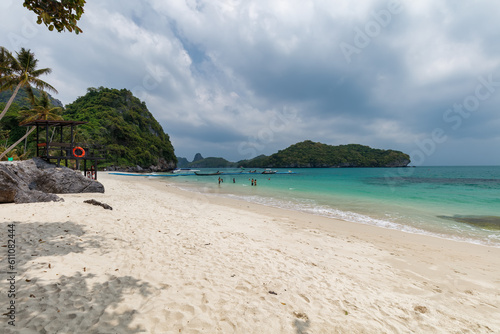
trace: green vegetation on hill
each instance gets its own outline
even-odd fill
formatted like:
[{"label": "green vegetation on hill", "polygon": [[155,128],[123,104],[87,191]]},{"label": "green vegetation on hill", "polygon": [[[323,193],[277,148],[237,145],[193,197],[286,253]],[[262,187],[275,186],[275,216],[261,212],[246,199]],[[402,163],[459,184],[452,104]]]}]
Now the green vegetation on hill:
[{"label": "green vegetation on hill", "polygon": [[[25,89],[21,88],[17,94],[15,100],[19,108],[32,108],[28,94]],[[12,90],[8,90],[0,92],[0,104],[7,103],[13,92]],[[49,94],[48,93],[51,104],[56,107],[63,107],[63,104],[57,99],[56,99]],[[35,88],[32,88],[33,94],[34,92],[35,97],[40,98],[41,96],[41,91]]]},{"label": "green vegetation on hill", "polygon": [[[148,110],[145,104],[132,95],[130,91],[124,89],[120,90],[100,87],[101,88],[89,88],[87,94],[68,105],[62,115],[65,120],[85,121],[89,123],[76,127],[75,139],[76,143],[102,147],[106,150],[105,161],[99,166],[108,166],[113,165],[122,167],[137,166],[147,168],[153,165],[165,169],[173,169],[177,161],[169,137]],[[26,132],[26,127],[19,126],[21,108],[32,108],[24,89],[20,89],[12,105],[0,123],[0,146],[6,147],[21,138]],[[18,151],[25,152],[25,159],[34,156],[36,150],[33,143],[34,133],[29,138],[26,152],[23,145],[18,145]],[[2,108],[13,92],[5,91],[0,93],[0,108]],[[55,106],[62,106],[61,102],[51,97],[51,103]],[[35,96],[40,96],[40,91],[33,89]]]},{"label": "green vegetation on hill", "polygon": [[365,146],[357,144],[353,144],[334,146],[306,140],[306,141],[295,144],[270,156],[260,156],[250,160],[238,161],[238,165],[245,167],[275,168],[280,167],[285,168],[300,167],[298,168],[313,167],[400,167],[407,166],[410,162],[410,156],[399,151],[375,149]]},{"label": "green vegetation on hill", "polygon": [[106,161],[108,165],[125,166],[133,166],[138,165],[144,168],[150,167],[151,165],[174,168],[177,161],[168,135],[164,133],[163,129],[148,110],[145,103],[133,96],[131,92],[125,89],[119,90],[100,87],[100,88],[89,88],[86,95],[67,105],[63,117],[68,120],[85,121],[89,123],[79,126],[75,141],[106,147],[107,151]]},{"label": "green vegetation on hill", "polygon": [[[0,122],[0,153],[6,148],[13,144],[23,137],[27,132],[28,128],[24,126],[19,126],[20,122],[25,121],[30,112],[34,107],[31,103],[27,93],[25,89],[21,88],[15,97],[14,102],[10,107]],[[29,158],[35,155],[36,149],[33,140],[36,134],[32,133],[29,138],[31,138],[23,144],[19,144],[15,149],[16,153],[24,158]],[[3,110],[12,94],[11,90],[0,92],[0,110]],[[53,107],[62,107],[62,103],[58,100],[51,97],[48,93],[50,110]],[[32,88],[36,101],[40,100],[42,95],[38,89]]]}]

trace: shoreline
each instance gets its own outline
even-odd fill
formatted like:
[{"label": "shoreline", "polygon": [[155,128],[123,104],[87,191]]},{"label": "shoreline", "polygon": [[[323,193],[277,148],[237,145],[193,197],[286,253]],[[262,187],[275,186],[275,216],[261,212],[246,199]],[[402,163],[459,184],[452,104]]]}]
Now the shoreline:
[{"label": "shoreline", "polygon": [[[271,333],[309,332],[313,333],[414,332],[451,332],[470,331],[484,333],[500,332],[500,265],[500,249],[329,218],[227,198],[192,193],[153,179],[135,179],[100,173],[99,178],[107,191],[103,194],[83,194],[61,195],[66,202],[0,205],[1,228],[14,221],[17,227],[19,310],[17,320],[22,333],[33,333],[41,330],[71,332],[84,328],[88,332],[102,331],[168,333],[226,332]],[[82,203],[92,198],[113,206],[113,211]]]},{"label": "shoreline", "polygon": [[[498,254],[500,254],[500,247],[485,244],[475,243],[463,240],[456,240],[429,233],[429,234],[410,232],[402,230],[349,221],[296,210],[261,204],[243,200],[244,199],[231,198],[217,194],[202,194],[197,192],[179,188],[177,185],[173,185],[165,182],[170,192],[172,192],[187,199],[192,199],[193,193],[198,199],[207,195],[208,203],[215,205],[226,206],[251,213],[258,213],[265,216],[278,217],[288,223],[293,224],[302,229],[316,229],[324,233],[332,233],[341,234],[346,237],[351,236],[355,233],[357,238],[367,242],[373,242],[373,236],[377,235],[381,238],[392,241],[403,239],[415,246],[420,245],[424,245],[452,249],[460,253],[463,249],[462,245],[473,248],[481,254],[489,253],[488,249],[498,249]],[[463,252],[468,254],[470,250]]]},{"label": "shoreline", "polygon": [[[472,236],[462,235],[441,231],[433,231],[417,226],[412,226],[411,222],[392,221],[384,219],[383,217],[371,217],[363,213],[359,213],[351,211],[341,211],[344,217],[336,217],[334,213],[325,214],[309,211],[303,208],[292,208],[273,203],[267,204],[262,204],[249,198],[245,198],[245,194],[235,194],[228,192],[221,191],[214,186],[213,188],[207,188],[214,185],[206,186],[189,185],[187,188],[183,183],[178,183],[174,180],[169,180],[169,178],[152,178],[158,181],[170,184],[182,191],[193,193],[201,193],[202,195],[222,197],[229,200],[240,201],[255,204],[259,207],[270,207],[289,212],[292,216],[294,212],[321,217],[335,221],[341,221],[379,228],[388,229],[407,233],[433,237],[445,240],[453,241],[496,248],[500,248],[500,241],[492,241],[491,238],[486,239],[487,230],[483,230],[484,234],[481,239],[478,235]],[[498,231],[493,230],[490,234],[498,233]],[[200,189],[209,190],[207,192]],[[298,207],[301,204],[297,203]]]}]

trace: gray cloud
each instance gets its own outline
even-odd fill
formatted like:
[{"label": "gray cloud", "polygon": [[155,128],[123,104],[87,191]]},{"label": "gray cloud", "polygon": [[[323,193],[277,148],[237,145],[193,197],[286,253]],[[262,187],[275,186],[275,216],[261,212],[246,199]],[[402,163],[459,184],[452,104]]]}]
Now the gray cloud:
[{"label": "gray cloud", "polygon": [[[40,60],[41,66],[52,67],[53,73],[46,79],[61,91],[57,97],[67,104],[84,94],[87,88],[101,86],[130,89],[142,100],[170,135],[177,154],[191,158],[198,150],[205,156],[222,156],[231,160],[238,160],[258,154],[269,154],[296,142],[308,139],[334,144],[359,143],[376,147],[424,153],[424,164],[500,164],[500,137],[497,131],[500,121],[497,108],[500,97],[500,67],[497,14],[500,5],[490,1],[399,1],[332,2],[318,1],[207,1],[111,1],[88,2],[80,25],[85,32],[80,35],[50,32],[35,24],[35,16],[23,8],[19,1],[2,2],[0,14],[0,44],[14,51],[22,46],[31,48]],[[454,111],[454,106],[473,102],[478,101],[473,111]],[[441,130],[446,139],[436,142],[432,132]],[[485,87],[483,83],[490,75],[491,83]]]}]

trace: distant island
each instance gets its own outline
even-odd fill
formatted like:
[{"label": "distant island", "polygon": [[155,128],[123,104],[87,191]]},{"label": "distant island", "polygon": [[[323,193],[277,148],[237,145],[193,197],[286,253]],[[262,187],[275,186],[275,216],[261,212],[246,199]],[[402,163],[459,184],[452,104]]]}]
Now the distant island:
[{"label": "distant island", "polygon": [[399,151],[376,149],[357,144],[352,144],[335,146],[308,140],[292,145],[287,148],[269,156],[262,155],[248,160],[243,160],[236,162],[231,162],[221,158],[210,157],[205,159],[198,153],[191,163],[186,158],[178,157],[178,168],[234,168],[238,167],[253,168],[343,168],[366,167],[406,167],[411,161],[409,155]]},{"label": "distant island", "polygon": [[177,157],[177,167],[180,168],[236,168],[241,166],[236,162],[231,162],[223,158],[217,157],[213,157],[203,158],[201,154],[197,153],[194,158],[192,162],[190,162],[185,158]]}]

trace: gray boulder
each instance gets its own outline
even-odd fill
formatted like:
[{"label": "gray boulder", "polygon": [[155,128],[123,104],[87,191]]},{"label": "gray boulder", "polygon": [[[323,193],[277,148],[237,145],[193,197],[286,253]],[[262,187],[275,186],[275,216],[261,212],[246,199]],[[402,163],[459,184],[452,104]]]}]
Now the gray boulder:
[{"label": "gray boulder", "polygon": [[78,172],[65,167],[58,167],[43,160],[38,158],[25,161],[7,162],[0,162],[0,203],[26,203],[39,202],[60,201],[64,200],[54,194],[83,193],[104,193],[104,187],[101,183],[87,178]]}]

